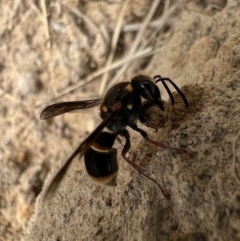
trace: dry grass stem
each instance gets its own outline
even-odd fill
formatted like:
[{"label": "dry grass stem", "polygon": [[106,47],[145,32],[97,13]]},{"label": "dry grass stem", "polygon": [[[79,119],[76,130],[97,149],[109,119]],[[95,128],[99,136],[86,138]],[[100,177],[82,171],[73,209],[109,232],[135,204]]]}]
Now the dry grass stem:
[{"label": "dry grass stem", "polygon": [[[154,13],[155,13],[156,9],[161,1],[162,0],[155,0],[151,6],[147,16],[146,17],[142,25],[142,27],[138,33],[132,46],[126,56],[130,56],[135,53],[143,37],[144,33],[152,18]],[[117,81],[129,67],[131,63],[129,62],[128,62],[122,66],[120,70],[116,73],[114,77],[111,81],[111,85],[112,85],[117,82]]]},{"label": "dry grass stem", "polygon": [[171,7],[166,13],[162,15],[158,21],[158,24],[157,24],[155,29],[150,37],[151,38],[145,39],[144,40],[139,48],[140,49],[144,49],[147,45],[156,35],[163,27],[169,19],[172,14],[174,13],[177,8],[177,5],[175,5]]},{"label": "dry grass stem", "polygon": [[[156,9],[160,1],[155,1],[152,5],[148,14],[143,23],[137,36],[136,37],[134,42],[128,54],[127,53],[128,56],[134,53],[138,47],[143,37],[144,32],[145,32]],[[173,6],[167,14],[163,15],[159,24],[157,27],[157,30],[155,30],[154,34],[152,34],[151,38],[148,39],[144,41],[145,42],[141,45],[140,49],[143,49],[157,32],[160,30],[165,23],[169,17],[176,8],[176,6]],[[111,85],[114,85],[117,81],[124,73],[128,68],[130,66],[131,62],[128,62],[119,70],[111,81]]]},{"label": "dry grass stem", "polygon": [[29,4],[33,10],[38,16],[41,20],[42,21],[44,22],[44,17],[40,10],[39,9],[35,4],[35,3],[29,0],[28,1]]},{"label": "dry grass stem", "polygon": [[42,10],[42,18],[44,25],[45,33],[47,40],[47,48],[51,48],[51,44],[50,35],[49,28],[48,17],[47,13],[46,4],[45,0],[41,0],[40,2]]},{"label": "dry grass stem", "polygon": [[[123,22],[124,14],[125,13],[128,2],[129,1],[125,1],[122,5],[121,7],[120,14],[119,14],[115,28],[114,28],[115,30],[113,34],[112,40],[110,53],[109,55],[105,66],[106,68],[110,66],[113,60],[119,37],[119,36],[121,32]],[[105,72],[103,75],[102,80],[100,86],[99,92],[99,96],[103,96],[102,95],[106,86],[107,81],[109,72]]]},{"label": "dry grass stem", "polygon": [[44,24],[46,37],[48,42],[47,47],[50,47],[51,45],[50,40],[49,27],[48,23],[46,7],[45,0],[41,0],[41,5],[43,13],[41,12],[34,2],[33,2],[29,0],[28,1],[28,2],[35,13],[36,13],[43,23]]},{"label": "dry grass stem", "polygon": [[[124,26],[123,25],[122,32],[131,32],[140,31],[138,30],[142,28],[142,23],[134,23],[132,24],[128,24]],[[154,20],[150,22],[148,28],[152,28],[154,29],[159,26],[159,24],[162,20],[162,16],[158,19]]]},{"label": "dry grass stem", "polygon": [[163,14],[164,16],[169,10],[171,0],[166,0],[164,7]]},{"label": "dry grass stem", "polygon": [[79,9],[65,1],[62,1],[62,5],[63,5],[73,12],[75,15],[83,19],[93,31],[95,34],[100,33],[101,33],[101,34],[105,41],[106,41],[106,37],[98,27],[92,20],[91,22],[91,19],[79,10]]},{"label": "dry grass stem", "polygon": [[112,64],[112,65],[98,70],[90,75],[86,78],[72,85],[67,87],[60,91],[56,93],[55,92],[55,96],[47,99],[41,100],[35,102],[35,107],[37,107],[43,104],[58,98],[72,91],[89,83],[98,77],[106,72],[113,70],[118,68],[124,64],[137,58],[147,57],[148,56],[161,51],[164,49],[162,48],[157,48],[157,46],[152,46],[154,47],[149,47],[143,50],[138,52],[134,55],[127,58],[125,58]]}]

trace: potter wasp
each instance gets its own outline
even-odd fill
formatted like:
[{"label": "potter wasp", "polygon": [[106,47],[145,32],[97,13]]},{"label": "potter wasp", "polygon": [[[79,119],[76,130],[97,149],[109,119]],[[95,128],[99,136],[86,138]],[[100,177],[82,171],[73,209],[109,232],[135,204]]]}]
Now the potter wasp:
[{"label": "potter wasp", "polygon": [[[170,90],[165,81],[168,81],[174,87],[181,97],[187,109],[188,107],[188,101],[176,84],[171,79],[161,77],[160,75],[154,76],[153,81],[150,77],[143,75],[138,75],[132,78],[131,82],[122,82],[115,85],[108,91],[103,99],[97,99],[78,101],[56,103],[45,108],[42,112],[40,116],[42,120],[73,111],[86,109],[100,105],[100,116],[103,120],[92,133],[84,140],[67,160],[53,179],[46,191],[45,198],[49,199],[55,192],[67,171],[68,168],[72,161],[77,155],[84,156],[85,166],[88,174],[95,183],[105,185],[116,186],[117,182],[118,163],[117,160],[117,150],[113,147],[114,143],[118,136],[122,136],[125,140],[121,154],[122,158],[139,173],[155,183],[160,189],[164,197],[169,199],[170,195],[157,181],[148,175],[134,162],[129,159],[126,155],[131,146],[129,131],[125,127],[129,127],[138,132],[148,142],[159,147],[183,152],[185,150],[168,147],[161,143],[150,139],[147,133],[136,125],[136,121],[138,120],[145,125],[156,130],[158,126],[156,118],[152,118],[151,108],[163,112],[166,107],[165,102],[161,98],[160,91],[156,83],[161,82],[165,88],[170,98],[172,105],[174,104],[174,99]],[[102,131],[106,127],[110,132]]]}]

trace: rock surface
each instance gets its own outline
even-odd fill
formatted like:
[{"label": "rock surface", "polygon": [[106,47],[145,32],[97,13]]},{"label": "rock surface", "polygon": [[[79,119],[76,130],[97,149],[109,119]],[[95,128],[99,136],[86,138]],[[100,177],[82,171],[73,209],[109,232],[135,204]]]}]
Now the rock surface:
[{"label": "rock surface", "polygon": [[174,25],[174,35],[161,53],[156,53],[152,59],[145,72],[153,76],[160,73],[164,76],[170,76],[178,85],[184,85],[183,90],[190,102],[190,107],[181,120],[175,117],[182,109],[179,98],[178,105],[173,108],[171,121],[167,127],[159,132],[151,134],[152,138],[160,140],[168,145],[185,148],[194,154],[190,157],[186,155],[167,150],[162,150],[149,145],[142,141],[138,141],[139,137],[135,136],[133,148],[130,155],[133,160],[138,162],[143,168],[171,191],[171,200],[165,200],[155,184],[139,176],[119,157],[120,169],[117,188],[108,188],[96,186],[90,182],[82,165],[74,163],[71,167],[58,192],[51,202],[45,205],[40,197],[38,202],[37,209],[27,240],[31,241],[40,240],[152,240],[240,240],[240,122],[240,67],[240,5],[237,1],[231,0],[221,11],[211,16],[202,13],[198,13],[186,8],[181,12],[179,21]]},{"label": "rock surface", "polygon": [[[119,155],[118,187],[108,188],[94,185],[87,175],[82,161],[74,160],[56,194],[49,203],[43,203],[42,195],[52,177],[78,144],[88,136],[101,121],[95,110],[69,115],[63,115],[47,121],[39,120],[39,114],[44,107],[54,102],[98,98],[101,77],[90,79],[91,83],[80,88],[68,88],[84,81],[85,77],[104,67],[110,52],[111,39],[120,9],[119,1],[83,1],[79,0],[55,1],[15,1],[1,0],[0,5],[1,13],[0,44],[0,94],[1,98],[0,115],[0,241],[13,241],[18,240],[31,241],[122,240],[153,241],[157,240],[190,241],[240,241],[240,235],[240,104],[240,0],[178,1],[170,1],[169,13],[176,2],[178,6],[169,14],[162,30],[152,39],[147,47],[154,45],[162,46],[162,50],[146,58],[136,59],[119,81],[125,81],[140,73],[152,76],[159,74],[170,78],[182,88],[190,103],[189,110],[185,109],[181,98],[175,93],[176,104],[170,109],[169,118],[165,128],[160,128],[157,133],[145,127],[151,138],[162,142],[167,145],[188,150],[191,155],[165,149],[157,148],[145,142],[137,133],[131,132],[132,148],[128,156],[171,193],[171,200],[165,199],[155,184],[137,174]],[[133,0],[128,2],[124,17],[124,26],[117,47],[114,61],[124,58],[125,53],[131,48],[137,31],[141,29],[150,7],[149,0]],[[169,1],[162,1],[157,8],[150,26],[140,40],[150,39],[157,22]],[[159,82],[164,101],[169,99],[166,92]],[[116,147],[120,154],[122,146],[116,142]],[[113,70],[108,76],[112,80]],[[83,17],[79,15],[79,10],[83,12]]]}]

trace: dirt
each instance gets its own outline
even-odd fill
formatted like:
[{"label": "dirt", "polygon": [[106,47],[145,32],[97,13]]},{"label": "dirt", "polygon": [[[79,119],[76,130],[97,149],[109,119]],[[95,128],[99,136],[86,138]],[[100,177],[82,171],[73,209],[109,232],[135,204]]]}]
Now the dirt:
[{"label": "dirt", "polygon": [[[42,195],[54,174],[72,152],[94,129],[100,121],[98,110],[92,109],[85,112],[64,115],[45,121],[39,120],[39,114],[44,107],[52,103],[63,101],[99,98],[99,87],[101,83],[101,76],[92,79],[87,85],[67,91],[69,87],[82,83],[88,76],[105,66],[111,47],[111,40],[118,15],[122,5],[122,1],[41,1],[37,2],[13,0],[0,2],[1,16],[0,96],[2,100],[0,108],[0,158],[1,162],[0,177],[0,240],[56,240],[174,240],[178,241],[217,240],[240,240],[240,137],[239,110],[240,94],[240,5],[237,0],[221,1],[181,1],[165,23],[163,28],[150,42],[147,47],[159,44],[163,49],[146,58],[136,59],[118,81],[128,80],[140,73],[152,76],[159,74],[171,78],[182,90],[189,101],[189,110],[185,108],[181,98],[175,93],[175,105],[171,107],[167,124],[157,132],[144,128],[152,139],[160,141],[169,146],[185,149],[189,154],[158,148],[147,143],[136,133],[131,132],[132,147],[129,156],[171,193],[171,200],[166,200],[156,185],[135,172],[118,156],[120,168],[118,176],[118,187],[108,188],[93,184],[85,171],[84,164],[76,159],[70,167],[55,196],[47,203],[43,202]],[[124,27],[119,39],[114,60],[121,60],[131,47],[137,32],[128,29],[143,23],[150,9],[149,1],[134,1],[129,2],[124,15]],[[163,13],[165,4],[161,2],[155,11],[153,20],[157,20]],[[148,39],[154,32],[151,26],[144,33],[142,40]],[[169,100],[164,87],[159,84],[164,99]],[[90,20],[80,17],[76,9],[85,14]],[[46,2],[47,17],[43,14]],[[115,72],[111,71],[109,75],[110,81]],[[118,154],[122,147],[117,143]],[[106,90],[112,83],[108,82]],[[169,11],[175,3],[171,3]]]}]

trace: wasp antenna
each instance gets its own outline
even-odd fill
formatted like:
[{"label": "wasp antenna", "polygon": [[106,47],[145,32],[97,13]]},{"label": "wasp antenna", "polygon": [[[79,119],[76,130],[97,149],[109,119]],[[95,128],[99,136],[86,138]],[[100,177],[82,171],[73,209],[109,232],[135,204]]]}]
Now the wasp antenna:
[{"label": "wasp antenna", "polygon": [[172,94],[169,88],[165,82],[163,81],[161,81],[163,85],[167,91],[169,96],[171,100],[172,105],[174,105],[174,99]]},{"label": "wasp antenna", "polygon": [[155,83],[159,82],[160,80],[167,91],[168,94],[171,100],[172,105],[174,105],[174,99],[172,94],[169,88],[162,78],[161,75],[158,75],[154,76]]},{"label": "wasp antenna", "polygon": [[[183,100],[185,104],[186,108],[188,108],[189,104],[188,105],[188,101],[182,92],[174,82],[169,78],[164,78],[159,75],[155,75],[157,76],[154,76],[155,83],[159,82],[160,80],[163,83],[165,82],[163,81],[169,81],[172,85],[177,91]],[[166,82],[164,86],[165,87],[171,99],[172,102],[172,99],[169,93],[170,90],[169,89],[167,90],[168,87],[166,88]]]}]

